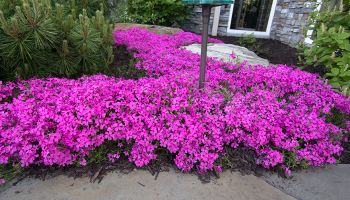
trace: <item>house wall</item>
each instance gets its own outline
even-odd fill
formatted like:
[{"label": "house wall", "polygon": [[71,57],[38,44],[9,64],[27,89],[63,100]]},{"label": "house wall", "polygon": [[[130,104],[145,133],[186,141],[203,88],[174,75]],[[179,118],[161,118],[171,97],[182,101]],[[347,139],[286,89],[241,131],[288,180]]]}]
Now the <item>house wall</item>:
[{"label": "house wall", "polygon": [[300,42],[305,40],[305,31],[307,31],[307,28],[309,16],[315,9],[316,3],[306,0],[278,0],[275,13],[274,19],[272,24],[270,38],[275,39],[294,47]]},{"label": "house wall", "polygon": [[[270,38],[281,41],[281,42],[289,45],[295,47],[300,41],[304,41],[304,31],[308,22],[308,18],[310,14],[314,10],[316,3],[312,2],[312,0],[278,0],[272,25],[271,29]],[[189,19],[183,24],[182,28],[187,31],[191,31],[193,32],[200,33],[202,28],[201,14],[201,7],[197,6],[192,6],[193,11]],[[218,36],[227,36],[227,29],[230,16],[230,6],[222,6],[221,11],[218,30]],[[209,33],[211,33],[212,21],[214,8],[212,12],[210,23],[210,28]]]},{"label": "house wall", "polygon": [[[186,31],[189,31],[197,33],[201,33],[202,27],[202,10],[200,6],[191,6],[192,10],[189,20],[185,21],[182,25],[182,29]],[[227,34],[227,27],[229,22],[230,12],[230,7],[229,5],[227,6],[221,6],[221,12],[219,21],[218,34],[220,36],[226,36]],[[209,33],[211,33],[212,26],[213,22],[214,10],[213,8],[212,10],[209,27]]]}]

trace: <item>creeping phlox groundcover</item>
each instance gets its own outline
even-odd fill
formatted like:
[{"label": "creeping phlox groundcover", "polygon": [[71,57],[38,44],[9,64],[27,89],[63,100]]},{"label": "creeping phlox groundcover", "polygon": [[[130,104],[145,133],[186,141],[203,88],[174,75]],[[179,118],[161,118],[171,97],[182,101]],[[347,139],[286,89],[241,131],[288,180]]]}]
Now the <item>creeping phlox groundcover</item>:
[{"label": "creeping phlox groundcover", "polygon": [[327,121],[333,110],[337,110],[344,114],[350,114],[350,100],[333,90],[315,75],[282,65],[268,67],[230,64],[219,60],[209,59],[206,88],[202,91],[198,89],[198,79],[200,56],[179,47],[187,44],[200,42],[200,37],[191,33],[181,32],[174,35],[158,35],[143,29],[134,29],[113,33],[117,45],[126,45],[138,61],[136,67],[145,69],[149,76],[138,80],[119,79],[102,75],[89,76],[74,80],[54,78],[29,80],[16,83],[0,84],[0,164],[18,163],[25,167],[32,165],[56,165],[63,166],[79,163],[83,165],[87,163],[86,158],[91,151],[108,141],[115,141],[117,148],[107,156],[113,162],[121,156],[125,156],[139,167],[145,166],[158,157],[154,151],[158,148],[164,148],[174,155],[175,165],[185,172],[195,168],[202,172],[221,168],[217,161],[219,157],[225,154],[224,147],[250,149],[256,152],[256,162],[266,168],[281,167],[288,172],[291,167],[301,163],[313,166],[336,163],[336,158],[342,151],[341,142],[346,140],[346,127],[335,126]]}]

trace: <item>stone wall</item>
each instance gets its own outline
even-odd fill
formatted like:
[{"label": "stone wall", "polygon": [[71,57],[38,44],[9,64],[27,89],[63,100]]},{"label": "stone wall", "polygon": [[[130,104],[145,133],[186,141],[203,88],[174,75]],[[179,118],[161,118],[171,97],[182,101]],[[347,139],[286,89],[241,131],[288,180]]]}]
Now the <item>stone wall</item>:
[{"label": "stone wall", "polygon": [[[181,28],[186,31],[189,31],[197,33],[201,33],[202,27],[202,10],[200,6],[191,6],[192,11],[188,21],[186,21],[182,24]],[[226,36],[227,34],[227,27],[229,20],[230,11],[230,7],[229,5],[227,6],[221,6],[221,13],[219,23],[218,31],[218,35],[222,36]],[[209,27],[209,34],[211,34],[214,12],[214,7],[212,10]]]},{"label": "stone wall", "polygon": [[299,42],[304,40],[304,34],[307,28],[308,20],[310,13],[314,11],[316,3],[306,0],[278,0],[275,13],[274,19],[272,24],[270,38],[278,40],[284,43],[295,47]]},{"label": "stone wall", "polygon": [[[200,6],[190,6],[191,12],[190,17],[189,15],[189,20],[186,20],[181,26],[181,27],[184,31],[188,31],[197,33],[201,33],[202,27],[202,10]],[[212,9],[210,20],[209,29],[209,33],[211,33],[214,9]]]},{"label": "stone wall", "polygon": [[[282,42],[291,46],[295,47],[299,42],[304,40],[304,31],[307,24],[309,15],[314,9],[316,3],[313,3],[312,0],[278,0],[272,25],[270,37],[273,39],[278,40]],[[188,21],[185,22],[182,27],[186,31],[190,31],[200,33],[202,26],[201,12],[201,8],[197,6],[193,6],[193,11]],[[218,30],[218,35],[223,36],[227,36],[227,30],[230,14],[230,6],[221,6],[221,12]],[[209,33],[211,33],[213,13],[215,9],[212,9],[212,12],[210,24]]]},{"label": "stone wall", "polygon": [[227,29],[230,17],[230,12],[231,6],[222,6],[221,9],[221,13],[219,21],[218,34],[220,36],[226,36],[227,34]]}]

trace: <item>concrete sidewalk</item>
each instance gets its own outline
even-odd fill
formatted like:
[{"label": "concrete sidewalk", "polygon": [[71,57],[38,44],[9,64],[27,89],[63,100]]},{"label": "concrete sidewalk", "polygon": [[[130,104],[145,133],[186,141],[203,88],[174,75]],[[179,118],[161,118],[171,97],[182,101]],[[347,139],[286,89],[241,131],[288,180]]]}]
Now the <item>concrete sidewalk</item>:
[{"label": "concrete sidewalk", "polygon": [[264,175],[263,179],[272,185],[278,188],[286,193],[291,195],[301,200],[350,200],[350,165],[344,165],[328,166],[325,168],[317,168],[313,169],[303,170],[299,172],[294,172],[292,179],[284,179],[279,177],[275,174],[267,173]]},{"label": "concrete sidewalk", "polygon": [[216,179],[207,184],[201,183],[196,175],[178,173],[174,171],[160,173],[157,180],[147,171],[138,170],[129,174],[109,173],[100,184],[96,183],[90,183],[88,178],[80,178],[75,180],[64,176],[49,178],[45,181],[29,178],[24,180],[17,185],[9,188],[0,193],[0,200],[164,200],[246,200],[295,200],[294,198],[284,193],[267,183],[263,180],[254,176],[243,176],[238,173],[225,172],[221,174],[220,179]]},{"label": "concrete sidewalk", "polygon": [[213,179],[210,183],[206,184],[201,183],[196,175],[179,173],[173,171],[160,173],[157,180],[147,171],[137,170],[129,174],[109,173],[100,184],[96,183],[90,183],[88,178],[79,178],[75,180],[64,176],[49,178],[45,181],[31,178],[27,178],[15,186],[9,187],[7,190],[0,192],[0,199],[5,200],[115,200],[205,200],[295,200],[295,198],[301,200],[346,200],[350,199],[350,165],[337,165],[324,168],[311,169],[293,173],[292,179],[284,179],[275,174],[267,172],[264,176],[259,178],[254,176],[243,176],[238,173],[232,173],[228,171],[222,173],[220,179]]}]

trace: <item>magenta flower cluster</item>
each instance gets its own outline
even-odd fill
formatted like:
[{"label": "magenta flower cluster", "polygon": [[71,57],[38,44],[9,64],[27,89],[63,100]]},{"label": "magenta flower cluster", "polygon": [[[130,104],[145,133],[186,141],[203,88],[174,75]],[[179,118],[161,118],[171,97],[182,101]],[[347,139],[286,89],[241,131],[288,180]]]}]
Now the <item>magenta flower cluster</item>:
[{"label": "magenta flower cluster", "polygon": [[[304,161],[313,166],[336,163],[336,158],[342,151],[341,142],[344,138],[345,130],[330,123],[326,119],[333,109],[337,109],[346,114],[350,114],[350,99],[334,91],[315,75],[281,65],[268,67],[230,64],[213,58],[208,60],[207,82],[204,90],[198,90],[199,56],[181,48],[183,45],[200,42],[200,36],[184,32],[173,35],[158,35],[143,29],[131,29],[114,33],[116,45],[126,45],[138,60],[137,67],[144,69],[148,72],[149,77],[136,80],[128,80],[98,75],[72,80],[55,78],[21,81],[16,84],[0,84],[0,164],[19,163],[24,167],[31,165],[68,165],[78,162],[86,165],[86,156],[93,150],[107,141],[122,141],[132,147],[127,151],[107,154],[110,160],[115,162],[123,154],[139,167],[145,166],[157,157],[156,148],[164,148],[175,155],[175,163],[182,171],[189,171],[195,167],[203,172],[214,169],[221,171],[221,167],[216,161],[225,153],[224,147],[236,148],[243,147],[256,151],[256,162],[266,168],[279,166],[289,171],[286,161],[286,153],[293,155],[296,162]],[[215,39],[210,42],[220,42]],[[15,87],[17,91],[13,93]]]}]

